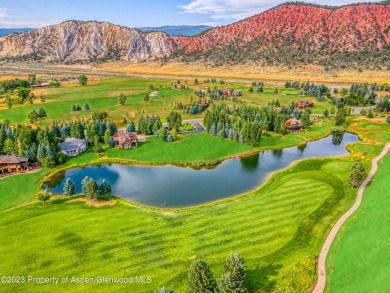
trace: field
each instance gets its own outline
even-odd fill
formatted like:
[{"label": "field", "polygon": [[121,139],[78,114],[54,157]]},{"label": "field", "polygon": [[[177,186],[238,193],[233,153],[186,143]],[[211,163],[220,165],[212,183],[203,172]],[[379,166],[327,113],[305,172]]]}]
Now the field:
[{"label": "field", "polygon": [[390,166],[390,153],[379,164],[379,169],[372,182],[366,189],[362,204],[359,209],[348,221],[336,239],[330,250],[327,262],[327,274],[329,278],[326,292],[387,292],[390,290],[389,275],[390,236],[389,220],[390,200],[387,192],[390,188],[389,174]]},{"label": "field", "polygon": [[[351,166],[357,158],[366,162],[379,151],[390,135],[383,119],[369,120],[362,118],[350,118],[349,123],[351,131],[358,131],[363,142],[349,146],[353,156],[302,161],[290,168],[273,175],[267,184],[246,195],[212,204],[188,209],[155,209],[139,206],[121,199],[114,199],[115,206],[90,206],[79,198],[74,199],[55,197],[44,206],[35,200],[33,194],[38,189],[40,179],[48,170],[28,175],[28,189],[19,189],[25,176],[17,176],[0,180],[0,207],[0,253],[8,256],[0,263],[0,270],[10,275],[89,277],[98,276],[115,277],[138,276],[152,276],[152,283],[133,285],[132,292],[149,292],[164,285],[178,292],[184,292],[188,266],[195,259],[203,259],[208,262],[216,276],[222,274],[224,257],[235,251],[245,257],[248,268],[248,285],[251,290],[278,291],[306,291],[315,280],[315,259],[331,226],[352,203],[356,192],[347,186],[347,179]],[[172,151],[163,147],[161,142],[154,140],[133,152],[114,150],[107,151],[106,158],[99,158],[93,153],[88,153],[67,162],[66,166],[85,163],[100,159],[118,158],[153,163],[207,161],[255,150],[251,148],[202,133],[184,138],[172,145]],[[63,291],[105,291],[113,285],[91,284],[43,285],[39,287],[40,292]],[[27,291],[32,289],[31,284],[0,285],[1,292]],[[284,143],[289,144],[304,140],[304,136],[327,134],[318,129],[311,133],[286,136]],[[193,157],[177,160],[191,150],[191,146],[203,152],[191,152]],[[117,291],[128,289],[130,285],[115,285]]]},{"label": "field", "polygon": [[[199,85],[195,85],[193,80],[181,81],[184,85],[189,87],[189,90],[172,89],[170,85],[178,80],[127,78],[96,78],[84,87],[79,86],[76,81],[64,83],[60,88],[35,89],[34,93],[38,98],[41,93],[45,98],[45,103],[36,98],[33,105],[26,103],[21,106],[15,105],[10,109],[8,109],[4,98],[0,98],[1,119],[8,119],[13,123],[27,123],[29,113],[33,110],[37,111],[42,107],[47,113],[48,117],[37,123],[42,126],[48,126],[54,121],[68,121],[74,119],[87,119],[91,117],[93,111],[104,110],[109,112],[110,118],[118,124],[122,124],[122,118],[126,117],[128,121],[133,120],[137,121],[141,115],[159,115],[163,120],[174,107],[175,101],[180,101],[184,104],[189,103],[191,96],[195,102],[197,98],[194,94],[194,89],[205,89],[209,86],[212,90],[214,87],[239,89],[243,91],[241,99],[248,104],[257,106],[266,105],[273,100],[278,100],[284,105],[304,99],[316,99],[308,97],[299,97],[299,91],[278,86],[279,94],[274,94],[275,86],[268,86],[264,88],[264,93],[256,93],[256,87],[254,93],[249,93],[250,84],[239,82],[230,82],[223,85],[216,83],[206,83],[202,80]],[[331,109],[330,102],[315,102],[315,106],[312,110],[313,113],[322,114],[325,108]],[[86,111],[72,112],[72,105],[79,105],[83,109],[86,102],[92,110]],[[126,105],[119,105],[119,96],[123,92],[127,97]],[[144,102],[144,96],[153,92],[158,92],[155,96],[151,97],[149,102]],[[186,114],[183,119],[201,117],[201,115],[192,115]],[[218,103],[224,102],[232,105],[232,101],[214,101]],[[154,89],[149,89],[152,84]]]}]

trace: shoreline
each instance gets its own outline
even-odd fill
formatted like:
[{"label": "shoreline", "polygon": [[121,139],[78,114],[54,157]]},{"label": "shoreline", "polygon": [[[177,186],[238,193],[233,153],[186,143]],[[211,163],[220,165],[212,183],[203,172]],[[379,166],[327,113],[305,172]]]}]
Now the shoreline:
[{"label": "shoreline", "polygon": [[[179,207],[158,207],[141,204],[116,195],[111,196],[122,202],[123,201],[134,206],[150,210],[173,211],[178,211],[194,209],[219,204],[226,201],[237,200],[238,197],[248,196],[268,183],[273,176],[277,173],[285,171],[299,163],[306,160],[320,160],[325,158],[319,157],[314,157],[310,158],[305,158],[293,161],[287,167],[271,172],[267,173],[265,177],[254,187],[241,193],[211,201],[194,205]],[[40,188],[49,180],[60,172],[65,172],[70,169],[81,168],[91,166],[97,166],[105,164],[122,164],[119,159],[117,162],[108,162],[104,161],[85,164],[81,164],[60,169],[44,177],[40,183]],[[144,167],[163,166],[167,166],[169,165],[186,168],[191,166],[176,165],[172,163],[158,164],[140,164],[137,162],[132,161],[126,162],[122,165]],[[262,152],[269,152],[281,149],[271,149],[264,151],[257,151],[253,153],[248,153],[238,154],[220,161],[217,166],[231,159],[247,157]],[[349,154],[338,156],[330,156],[326,158],[350,157],[351,152],[348,146],[352,144],[362,142],[362,140],[354,133],[346,131],[357,136],[359,140],[358,142],[354,142],[348,143],[345,147],[345,149]],[[295,148],[302,144],[300,144],[291,147],[281,148],[282,149]],[[330,135],[326,136],[312,141],[317,141],[325,138]],[[52,194],[55,196],[63,196],[60,194]],[[81,194],[77,194],[74,196],[81,196]],[[305,144],[306,144],[311,141],[306,141]],[[203,169],[201,168],[193,168],[196,169]]]}]

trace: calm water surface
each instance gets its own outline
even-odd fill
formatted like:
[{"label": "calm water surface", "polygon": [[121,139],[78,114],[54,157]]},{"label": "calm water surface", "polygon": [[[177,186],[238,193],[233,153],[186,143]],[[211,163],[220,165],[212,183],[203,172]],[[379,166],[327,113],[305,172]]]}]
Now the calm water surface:
[{"label": "calm water surface", "polygon": [[301,159],[319,157],[340,156],[349,154],[346,150],[346,144],[359,141],[357,136],[346,132],[343,136],[330,136],[314,142],[310,142],[304,147],[294,147],[276,151],[269,151],[243,158],[235,158],[227,160],[212,169],[205,169],[195,170],[189,167],[179,167],[170,165],[162,166],[131,166],[116,164],[107,164],[70,169],[52,178],[45,186],[52,192],[61,195],[66,178],[70,178],[75,182],[77,192],[81,192],[81,180],[86,176],[91,177],[100,183],[104,179],[108,180],[112,187],[114,195],[121,197],[140,204],[157,207],[182,207],[202,204],[229,197],[249,191],[262,183],[268,174],[285,168],[293,162]]}]

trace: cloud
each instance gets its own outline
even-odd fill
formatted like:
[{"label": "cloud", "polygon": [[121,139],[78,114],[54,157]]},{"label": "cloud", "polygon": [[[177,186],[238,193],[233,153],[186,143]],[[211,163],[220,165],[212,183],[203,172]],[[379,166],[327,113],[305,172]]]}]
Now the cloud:
[{"label": "cloud", "polygon": [[22,28],[29,27],[33,28],[45,26],[48,25],[45,23],[41,23],[32,21],[24,20],[20,20],[13,16],[13,10],[4,7],[0,7],[0,27],[3,28]]},{"label": "cloud", "polygon": [[[191,2],[185,5],[178,5],[178,8],[181,9],[181,13],[208,15],[211,19],[219,20],[232,21],[242,20],[241,19],[249,17],[262,12],[286,1],[280,0],[208,0],[192,0]],[[353,1],[347,0],[313,0],[311,1],[304,1],[311,3],[333,5],[342,5],[354,2],[364,2],[367,0],[357,0]],[[382,0],[374,0],[374,2],[378,2]]]}]

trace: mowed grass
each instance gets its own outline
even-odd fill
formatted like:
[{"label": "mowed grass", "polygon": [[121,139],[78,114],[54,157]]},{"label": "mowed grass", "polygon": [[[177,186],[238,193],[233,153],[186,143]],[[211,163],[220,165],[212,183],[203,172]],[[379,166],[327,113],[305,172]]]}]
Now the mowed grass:
[{"label": "mowed grass", "polygon": [[327,261],[327,269],[328,283],[326,288],[326,292],[390,292],[390,258],[390,199],[389,195],[390,185],[389,175],[390,165],[390,153],[379,162],[379,169],[372,182],[365,190],[363,201],[356,213],[348,220],[336,238],[335,242],[331,247]]},{"label": "mowed grass", "polygon": [[[36,203],[0,213],[0,253],[7,256],[0,264],[0,272],[5,275],[90,277],[97,276],[117,277],[136,276],[152,276],[152,284],[113,285],[89,284],[42,285],[20,284],[15,285],[1,284],[0,291],[7,292],[38,290],[42,292],[59,291],[85,292],[93,290],[100,292],[113,291],[150,292],[164,285],[178,292],[185,292],[188,267],[195,258],[207,260],[216,276],[222,274],[224,258],[232,252],[238,252],[245,258],[248,268],[248,286],[253,290],[261,289],[271,291],[278,287],[279,275],[303,259],[315,256],[322,244],[324,233],[350,203],[354,193],[345,186],[348,171],[353,162],[347,159],[325,159],[304,161],[272,177],[267,184],[250,194],[211,205],[183,210],[163,210],[142,208],[122,200],[114,207],[93,208],[81,202],[58,198],[46,204]],[[314,265],[307,272],[310,282],[303,285],[309,287],[315,270]],[[332,170],[336,167],[340,172],[335,176]]]}]

